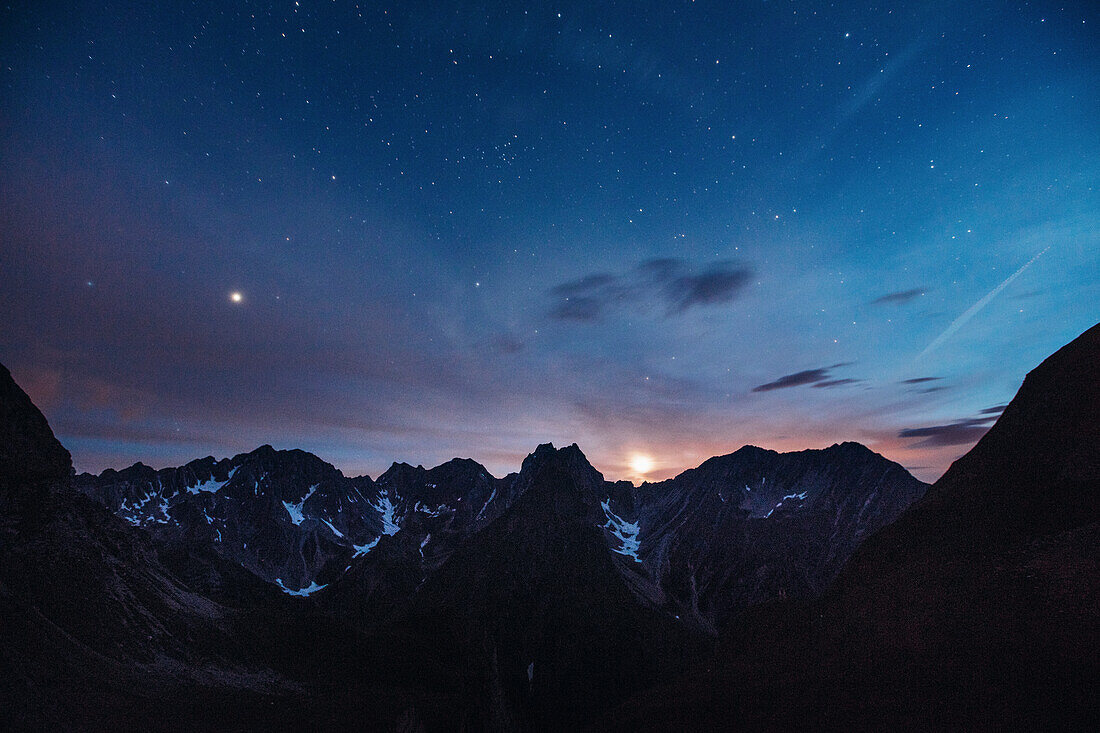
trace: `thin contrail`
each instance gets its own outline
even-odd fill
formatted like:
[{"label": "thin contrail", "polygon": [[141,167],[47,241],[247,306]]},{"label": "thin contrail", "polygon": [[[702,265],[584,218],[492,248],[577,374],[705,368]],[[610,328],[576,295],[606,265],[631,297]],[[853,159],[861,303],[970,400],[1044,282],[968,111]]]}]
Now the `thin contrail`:
[{"label": "thin contrail", "polygon": [[1003,290],[1010,284],[1050,248],[1049,245],[1037,254],[986,295],[978,301],[950,324],[947,329],[928,345],[915,359],[919,360],[937,348],[987,305]]},{"label": "thin contrail", "polygon": [[919,38],[897,54],[889,59],[887,63],[869,77],[856,93],[855,97],[839,108],[831,120],[826,122],[816,135],[810,138],[810,145],[803,150],[800,156],[796,156],[792,165],[799,170],[816,156],[832,145],[835,138],[844,132],[848,125],[866,105],[873,101],[895,76],[907,66],[929,45],[924,38]]}]

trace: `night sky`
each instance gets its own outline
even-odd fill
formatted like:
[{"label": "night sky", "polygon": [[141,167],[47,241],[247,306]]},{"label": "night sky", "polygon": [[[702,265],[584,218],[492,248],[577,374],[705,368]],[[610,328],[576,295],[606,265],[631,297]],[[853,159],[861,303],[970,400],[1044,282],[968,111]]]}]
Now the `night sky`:
[{"label": "night sky", "polygon": [[0,357],[45,413],[81,471],[142,462],[160,467],[272,445],[311,450],[350,474],[377,474],[395,460],[434,465],[455,456],[472,457],[502,476],[540,442],[577,443],[608,478],[661,478],[748,443],[784,451],[859,440],[931,481],[978,439],[1035,364],[1100,319],[1100,13],[1088,3],[937,3],[687,2],[559,3],[123,2],[5,4],[0,17]]}]

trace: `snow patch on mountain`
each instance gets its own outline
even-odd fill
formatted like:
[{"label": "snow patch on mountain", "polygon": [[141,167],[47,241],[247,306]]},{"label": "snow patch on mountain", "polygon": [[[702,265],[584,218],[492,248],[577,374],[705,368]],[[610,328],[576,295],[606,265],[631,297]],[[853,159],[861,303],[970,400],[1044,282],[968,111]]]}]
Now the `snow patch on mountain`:
[{"label": "snow patch on mountain", "polygon": [[433,509],[432,509],[418,500],[413,509],[414,512],[421,512],[431,517],[436,517],[444,513],[453,511],[447,504],[442,504]]},{"label": "snow patch on mountain", "polygon": [[371,506],[379,513],[383,525],[381,534],[370,542],[362,545],[352,545],[355,557],[359,557],[367,554],[377,545],[382,535],[392,536],[400,530],[400,526],[396,523],[395,516],[396,505],[391,498],[388,491],[382,490],[376,502],[372,502]]},{"label": "snow patch on mountain", "polygon": [[281,501],[286,510],[292,523],[296,525],[301,525],[305,518],[302,510],[305,502],[310,498],[319,486],[319,484],[314,484],[309,489],[304,497],[298,503],[292,503],[285,501]]},{"label": "snow patch on mountain", "polygon": [[638,553],[640,546],[640,522],[628,523],[612,511],[610,507],[610,499],[600,502],[608,522],[601,527],[608,530],[619,542],[619,547],[610,548],[617,553],[631,558],[637,562],[641,562]]},{"label": "snow patch on mountain", "polygon": [[326,585],[318,585],[315,580],[308,586],[304,588],[296,590],[287,587],[280,578],[276,578],[275,582],[282,591],[289,595],[301,597],[307,597],[319,590],[328,586]]},{"label": "snow patch on mountain", "polygon": [[373,505],[376,510],[380,513],[383,525],[382,534],[391,536],[397,533],[401,529],[395,520],[395,505],[390,496],[388,491],[381,491],[378,502]]},{"label": "snow patch on mountain", "polygon": [[160,517],[153,515],[150,516],[150,521],[162,524],[168,524],[170,520],[169,509],[169,504],[167,498],[161,496],[157,508],[160,513]]},{"label": "snow patch on mountain", "polygon": [[368,554],[378,543],[381,536],[379,536],[367,544],[361,545],[353,545],[354,553],[354,557],[358,557]]},{"label": "snow patch on mountain", "polygon": [[333,533],[336,537],[340,538],[344,538],[344,534],[341,532],[330,522],[327,519],[321,518],[321,520]]},{"label": "snow patch on mountain", "polygon": [[[120,503],[117,514],[134,526],[147,526],[151,524],[169,524],[172,519],[169,512],[170,506],[168,498],[163,495],[164,488],[158,484],[157,491],[148,490],[131,505],[124,498]],[[150,505],[156,499],[156,503]]]},{"label": "snow patch on mountain", "polygon": [[481,520],[485,512],[495,497],[498,490],[494,487],[488,499],[483,506],[476,517],[474,521]]},{"label": "snow patch on mountain", "polygon": [[786,495],[778,502],[774,508],[765,515],[765,519],[770,517],[776,510],[783,506],[784,502],[792,499],[796,499],[800,501],[804,500],[806,497],[808,492],[801,492],[801,493]]},{"label": "snow patch on mountain", "polygon": [[194,486],[190,486],[184,487],[186,491],[194,495],[205,492],[212,493],[216,493],[231,481],[239,466],[231,469],[225,481],[218,481],[212,476],[207,481],[198,483]]}]

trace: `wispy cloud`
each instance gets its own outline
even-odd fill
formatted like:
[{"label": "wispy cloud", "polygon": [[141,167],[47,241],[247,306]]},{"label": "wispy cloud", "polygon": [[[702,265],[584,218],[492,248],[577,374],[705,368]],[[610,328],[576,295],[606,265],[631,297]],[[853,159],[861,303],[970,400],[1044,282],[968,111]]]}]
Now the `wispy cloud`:
[{"label": "wispy cloud", "polygon": [[870,305],[900,305],[908,303],[919,297],[923,296],[928,292],[928,288],[915,288],[906,290],[893,292],[883,295],[871,301]]},{"label": "wispy cloud", "polygon": [[513,334],[507,333],[502,333],[494,336],[490,339],[490,346],[497,353],[510,355],[519,353],[523,351],[526,345],[524,341]]},{"label": "wispy cloud", "polygon": [[918,38],[874,71],[865,77],[864,81],[855,89],[854,94],[840,105],[833,116],[825,119],[824,124],[818,133],[810,138],[811,142],[802,155],[794,159],[800,165],[804,165],[812,158],[829,148],[837,137],[841,135],[852,121],[858,119],[859,114],[864,108],[877,102],[887,91],[890,84],[906,67],[912,63],[927,46],[927,42],[922,38]]},{"label": "wispy cloud", "polygon": [[753,392],[765,392],[808,385],[819,388],[829,388],[856,383],[861,380],[845,378],[832,378],[831,371],[847,365],[849,363],[839,363],[827,367],[823,367],[800,371],[782,376],[770,382],[753,387]]},{"label": "wispy cloud", "polygon": [[752,276],[752,271],[745,267],[737,267],[727,263],[720,263],[698,274],[687,274],[674,277],[665,284],[665,294],[673,311],[680,313],[696,306],[715,305],[731,301],[748,282]]},{"label": "wispy cloud", "polygon": [[818,382],[810,385],[815,388],[831,388],[859,383],[863,380],[848,378],[841,378],[839,379],[832,379]]},{"label": "wispy cloud", "polygon": [[681,259],[662,258],[645,261],[624,274],[597,273],[560,284],[550,289],[549,294],[553,302],[549,312],[552,318],[566,321],[589,322],[598,321],[616,308],[628,305],[649,304],[663,309],[666,316],[680,315],[695,307],[717,306],[733,301],[751,280],[754,271],[746,265],[727,261],[717,262],[700,269],[694,269]]},{"label": "wispy cloud", "polygon": [[912,448],[933,447],[940,447],[971,444],[978,440],[988,431],[990,424],[997,419],[996,415],[988,415],[983,417],[962,419],[948,424],[906,429],[901,430],[898,434],[899,438],[922,438],[924,439],[908,447]]}]

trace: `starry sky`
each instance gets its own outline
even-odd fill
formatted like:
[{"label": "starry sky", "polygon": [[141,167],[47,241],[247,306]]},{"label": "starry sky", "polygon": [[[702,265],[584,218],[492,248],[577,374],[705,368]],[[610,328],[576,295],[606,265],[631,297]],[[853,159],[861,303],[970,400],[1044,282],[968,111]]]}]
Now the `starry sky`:
[{"label": "starry sky", "polygon": [[1100,319],[1100,12],[1089,3],[947,2],[877,4],[793,2],[345,2],[103,2],[6,2],[0,13],[0,358],[43,410],[80,471],[144,462],[159,467],[271,445],[309,449],[350,474],[377,474],[395,460],[434,465],[455,456],[472,457],[502,476],[540,442],[577,443],[608,478],[659,479],[747,443],[788,451],[856,439],[932,481],[983,434],[1031,367]]}]

